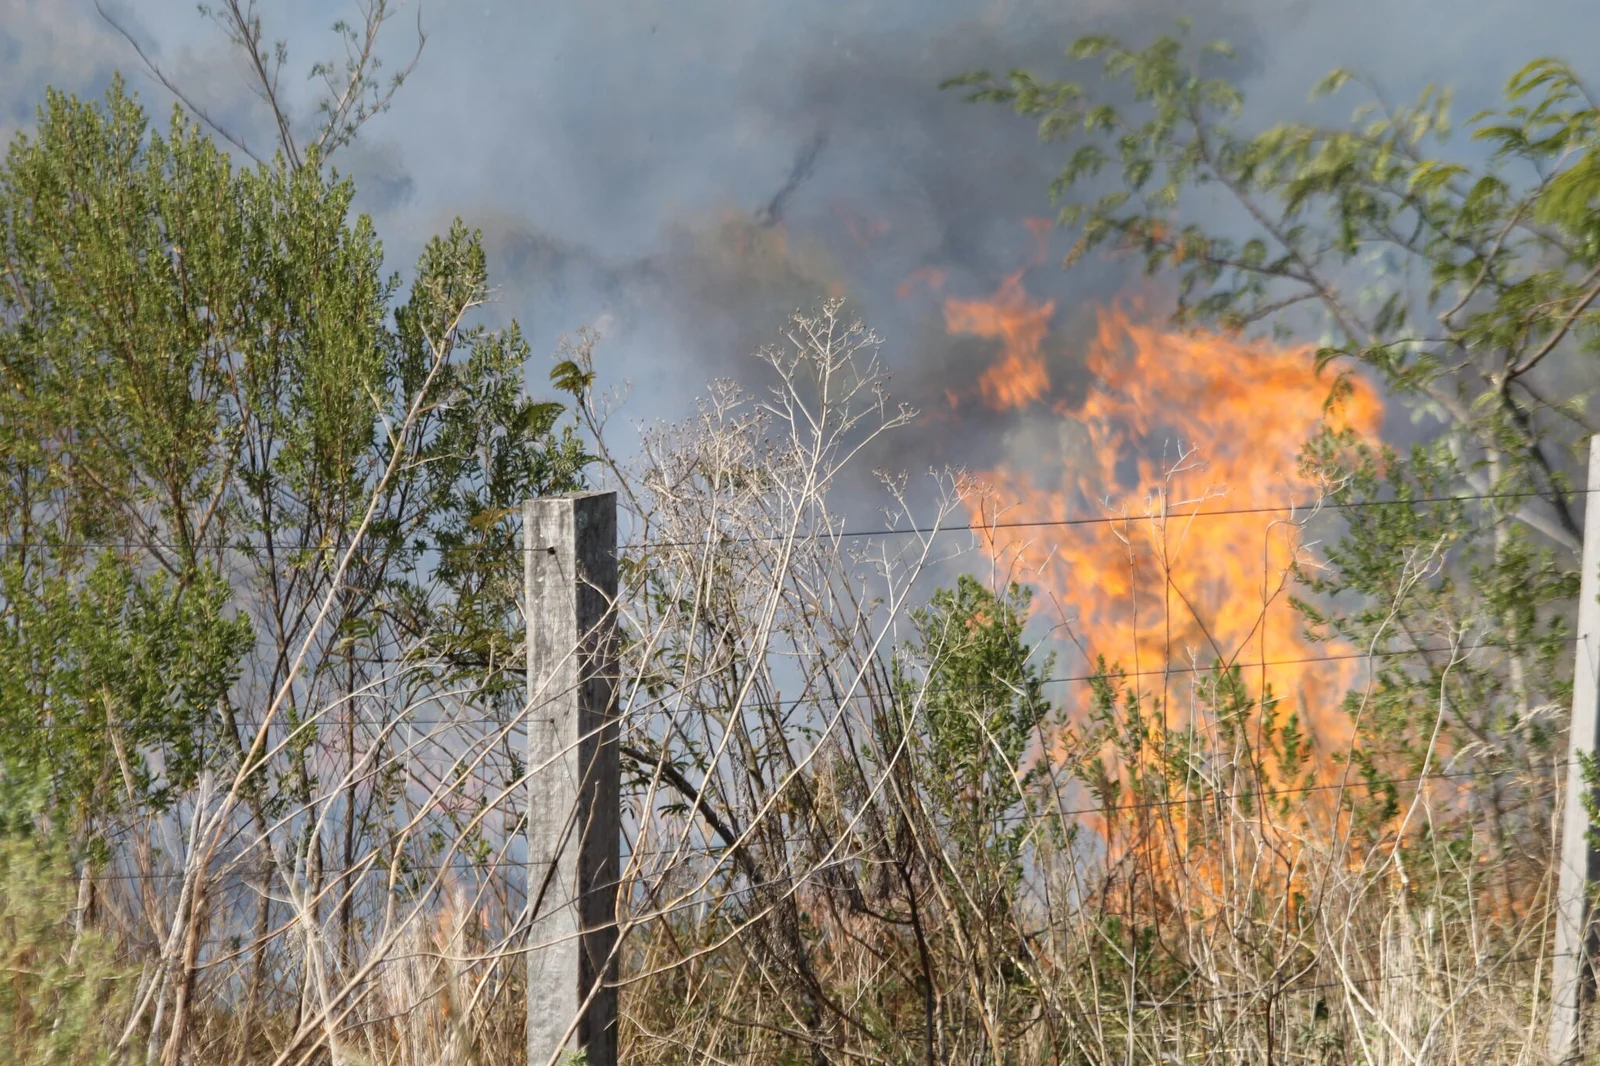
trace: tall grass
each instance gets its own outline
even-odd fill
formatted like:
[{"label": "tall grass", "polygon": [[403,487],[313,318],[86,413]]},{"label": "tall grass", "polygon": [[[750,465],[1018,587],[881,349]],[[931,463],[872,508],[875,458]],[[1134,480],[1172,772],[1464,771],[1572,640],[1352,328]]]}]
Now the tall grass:
[{"label": "tall grass", "polygon": [[[793,324],[790,348],[768,353],[775,389],[759,401],[727,386],[714,390],[696,420],[646,434],[639,461],[608,465],[637,529],[622,592],[626,868],[619,902],[622,1059],[629,1063],[1134,1064],[1138,1063],[1515,1064],[1543,1062],[1558,767],[1506,760],[1356,761],[1236,671],[1200,669],[1160,693],[1106,664],[1068,700],[1050,688],[1051,661],[1026,632],[1030,598],[1001,570],[989,582],[951,576],[990,561],[983,530],[844,540],[827,496],[868,442],[909,417],[886,400],[868,334],[828,309]],[[16,1062],[521,1065],[529,905],[519,832],[542,771],[520,759],[526,707],[507,701],[501,718],[463,718],[462,685],[506,686],[506,670],[469,678],[418,652],[357,693],[298,713],[267,740],[307,752],[294,796],[242,807],[210,776],[166,811],[102,835],[104,854],[68,855],[18,820],[0,841],[0,1019]],[[948,473],[916,515],[901,481],[884,481],[889,522],[917,530],[958,521],[973,485]],[[1407,674],[1417,707],[1460,698],[1436,670]],[[603,410],[586,412],[603,443]]]}]

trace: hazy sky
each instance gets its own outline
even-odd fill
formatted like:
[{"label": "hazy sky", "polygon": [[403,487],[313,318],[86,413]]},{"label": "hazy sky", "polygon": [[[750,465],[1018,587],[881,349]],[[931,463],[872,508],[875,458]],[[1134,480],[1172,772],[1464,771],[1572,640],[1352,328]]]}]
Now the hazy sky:
[{"label": "hazy sky", "polygon": [[[597,322],[607,335],[600,366],[608,380],[633,382],[632,417],[678,414],[710,374],[744,374],[751,346],[773,336],[786,311],[842,287],[888,339],[885,352],[912,400],[936,396],[947,375],[970,379],[984,346],[944,337],[938,301],[930,292],[896,293],[920,267],[945,269],[947,294],[986,294],[1035,253],[1022,219],[1048,213],[1045,190],[1055,159],[1022,120],[936,90],[941,78],[973,67],[1052,66],[1075,35],[1104,29],[1141,42],[1191,15],[1199,37],[1225,37],[1240,46],[1242,79],[1260,113],[1285,118],[1305,108],[1306,89],[1332,65],[1349,64],[1375,73],[1400,96],[1431,80],[1456,84],[1463,114],[1489,99],[1517,65],[1546,52],[1584,61],[1600,25],[1600,5],[1578,0],[1325,0],[1319,3],[1135,0],[1042,3],[1034,0],[502,0],[427,4],[420,13],[428,38],[415,76],[337,163],[354,173],[396,268],[408,265],[423,238],[459,215],[486,231],[502,314],[519,317],[544,359],[560,334]],[[97,93],[118,68],[153,107],[171,102],[86,0],[0,0],[0,132],[26,126],[47,85]],[[223,36],[197,15],[192,0],[104,0],[154,58],[260,146],[271,144]],[[263,0],[268,33],[289,41],[289,81],[306,102],[305,69],[336,46],[327,27],[353,3]],[[1086,299],[1105,299],[1124,279],[1044,265],[1028,275],[1029,291],[1054,296],[1063,314]],[[820,144],[808,178],[783,202],[781,230],[752,223],[810,146]],[[392,23],[384,44],[393,67],[414,44],[414,2]],[[1003,436],[975,424],[962,461],[982,466]]]}]

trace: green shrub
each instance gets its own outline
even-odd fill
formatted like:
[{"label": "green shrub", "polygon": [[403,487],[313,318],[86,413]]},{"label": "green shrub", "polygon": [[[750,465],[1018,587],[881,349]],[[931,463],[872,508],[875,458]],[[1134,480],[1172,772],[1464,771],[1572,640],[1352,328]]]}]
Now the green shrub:
[{"label": "green shrub", "polygon": [[0,1043],[9,1051],[5,1060],[17,1066],[76,1066],[108,1062],[117,1034],[113,1027],[125,1016],[134,985],[133,974],[119,964],[114,944],[94,927],[75,928],[76,889],[74,867],[64,846],[37,830],[30,805],[0,795]]}]

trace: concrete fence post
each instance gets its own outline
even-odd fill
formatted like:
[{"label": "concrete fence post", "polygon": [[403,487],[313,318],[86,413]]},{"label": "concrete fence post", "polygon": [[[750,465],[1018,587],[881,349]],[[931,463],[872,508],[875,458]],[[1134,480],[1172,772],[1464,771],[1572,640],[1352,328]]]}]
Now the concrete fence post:
[{"label": "concrete fence post", "polygon": [[581,1049],[589,1066],[616,1066],[617,1011],[614,962],[616,885],[619,873],[620,771],[617,746],[616,675],[617,513],[615,492],[602,492],[529,500],[524,511],[528,705],[527,723],[529,896],[533,911],[528,953],[527,1028],[529,1066],[544,1066]]},{"label": "concrete fence post", "polygon": [[1592,995],[1594,930],[1590,898],[1600,873],[1600,857],[1590,843],[1591,821],[1587,802],[1593,791],[1584,779],[1579,759],[1593,756],[1600,741],[1600,591],[1600,459],[1599,434],[1590,440],[1583,549],[1576,637],[1574,683],[1560,858],[1558,907],[1555,934],[1548,1050],[1552,1061],[1560,1063],[1579,1057],[1582,1051],[1582,1013]]}]

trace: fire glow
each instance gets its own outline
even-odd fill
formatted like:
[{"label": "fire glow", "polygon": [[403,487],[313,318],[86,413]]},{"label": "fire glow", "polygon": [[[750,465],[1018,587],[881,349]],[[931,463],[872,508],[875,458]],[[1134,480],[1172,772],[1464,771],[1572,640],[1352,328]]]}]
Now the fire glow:
[{"label": "fire glow", "polygon": [[[1043,353],[1055,310],[1052,302],[1029,297],[1019,272],[987,299],[944,301],[947,331],[997,340],[1002,351],[976,378],[977,397],[989,408],[1039,414],[1074,422],[1059,482],[1040,484],[1033,471],[1009,464],[979,474],[989,491],[968,501],[973,523],[989,529],[989,555],[1036,588],[1036,606],[1061,618],[1092,664],[1100,656],[1128,673],[1140,692],[1159,700],[1168,729],[1181,727],[1190,714],[1186,680],[1217,664],[1239,665],[1252,692],[1270,691],[1282,711],[1295,713],[1324,754],[1347,747],[1352,735],[1341,704],[1359,669],[1350,661],[1294,662],[1338,655],[1343,649],[1311,642],[1291,602],[1295,567],[1312,561],[1300,523],[1306,511],[1266,510],[1315,500],[1319,489],[1297,473],[1297,455],[1324,424],[1376,439],[1383,409],[1375,389],[1360,380],[1335,409],[1328,406],[1332,383],[1315,372],[1309,348],[1267,346],[1213,333],[1179,333],[1142,324],[1124,308],[1102,308],[1083,360],[1091,382],[1081,402],[1063,399]],[[1096,518],[1114,520],[1059,526],[992,528],[1026,522],[1067,523]]]}]

